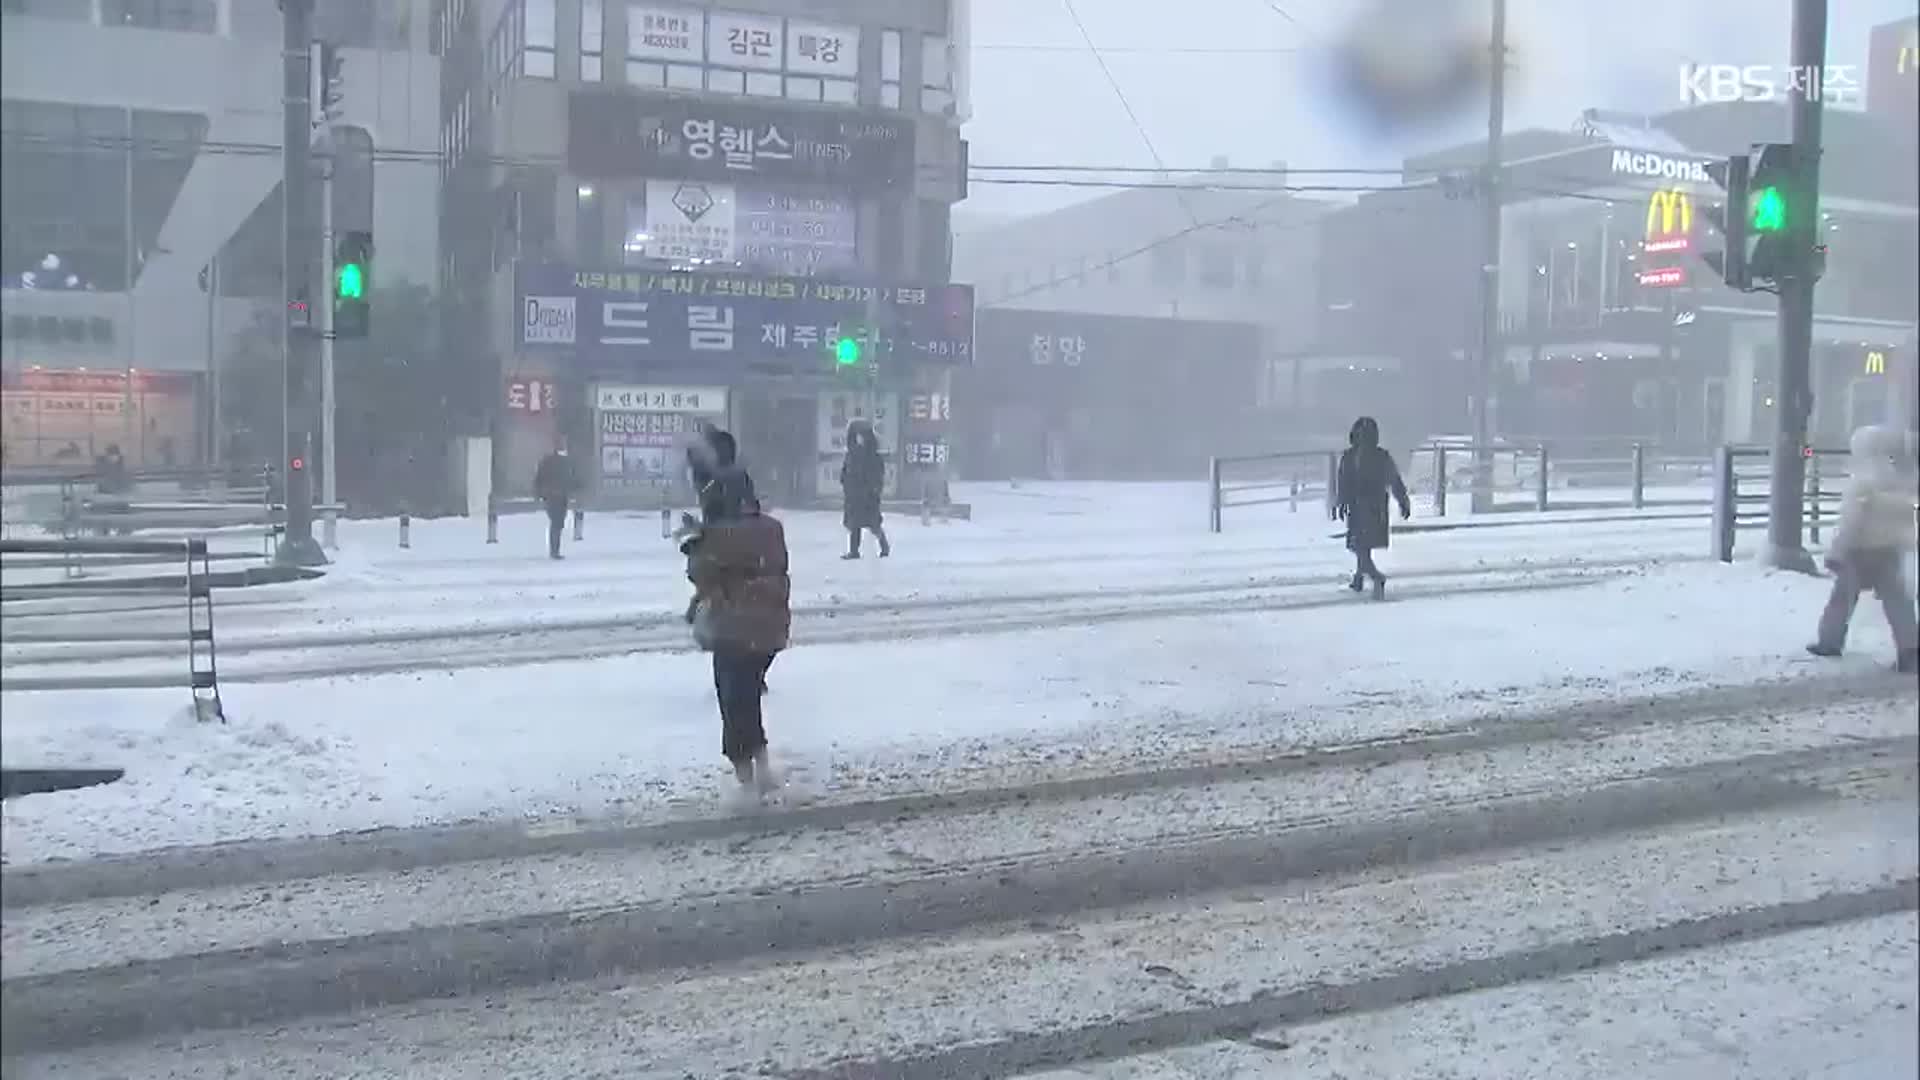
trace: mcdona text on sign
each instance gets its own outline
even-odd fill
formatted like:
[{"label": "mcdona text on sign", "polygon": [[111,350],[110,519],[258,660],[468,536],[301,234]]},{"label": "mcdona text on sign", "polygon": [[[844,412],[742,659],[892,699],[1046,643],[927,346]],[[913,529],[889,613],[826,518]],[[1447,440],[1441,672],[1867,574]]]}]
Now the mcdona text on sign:
[{"label": "mcdona text on sign", "polygon": [[1703,184],[1712,183],[1704,162],[1671,157],[1657,153],[1615,149],[1611,156],[1611,171],[1616,174],[1646,177]]}]

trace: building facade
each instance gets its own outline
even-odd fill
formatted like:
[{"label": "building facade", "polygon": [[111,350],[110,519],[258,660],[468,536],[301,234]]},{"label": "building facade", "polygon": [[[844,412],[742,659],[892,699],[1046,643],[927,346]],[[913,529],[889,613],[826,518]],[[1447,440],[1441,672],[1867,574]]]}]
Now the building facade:
[{"label": "building facade", "polygon": [[[1771,295],[1730,291],[1699,256],[1719,246],[1704,210],[1718,195],[1706,164],[1756,142],[1785,139],[1785,108],[1764,103],[1715,104],[1627,123],[1590,115],[1577,133],[1522,132],[1509,141],[1503,178],[1498,349],[1492,388],[1495,431],[1516,440],[1647,440],[1684,448],[1768,440],[1775,426],[1776,323]],[[1388,353],[1409,372],[1391,399],[1416,438],[1464,431],[1478,382],[1477,197],[1470,187],[1482,150],[1468,145],[1407,162],[1407,179],[1425,191],[1361,202],[1352,215],[1379,215],[1371,243],[1328,242],[1328,281],[1356,283],[1324,313],[1315,361]],[[1917,238],[1912,159],[1877,115],[1833,108],[1826,116],[1821,205],[1828,260],[1816,297],[1814,441],[1843,444],[1848,429],[1897,413],[1902,380],[1911,380]],[[1396,230],[1386,224],[1389,200],[1418,207],[1416,227]],[[1369,229],[1345,220],[1337,228]]]},{"label": "building facade", "polygon": [[980,362],[955,392],[955,407],[968,413],[961,456],[967,475],[1143,476],[1164,474],[1174,463],[1190,477],[1208,455],[1271,449],[1291,436],[1274,422],[1287,393],[1290,359],[1309,339],[1319,237],[1314,224],[1340,204],[1298,197],[1288,190],[1284,166],[1234,172],[1218,157],[1210,174],[1123,190],[1053,211],[962,234],[956,241],[955,274],[973,283],[980,299]]},{"label": "building facade", "polygon": [[435,28],[445,47],[442,286],[447,342],[473,359],[474,381],[458,390],[477,430],[493,435],[496,487],[526,490],[538,457],[559,437],[574,447],[601,502],[653,501],[680,476],[679,447],[700,422],[732,425],[766,495],[801,501],[832,490],[846,422],[858,416],[876,421],[896,491],[943,470],[949,373],[972,360],[972,293],[950,283],[950,206],[965,195],[966,0],[747,0],[718,7],[598,0],[441,0]]},{"label": "building facade", "polygon": [[[233,338],[280,311],[281,15],[273,0],[10,0],[0,13],[0,91],[4,91],[4,212],[0,216],[7,466],[85,462],[114,444],[138,467],[204,461],[218,444],[215,381]],[[429,0],[360,0],[328,4],[317,28],[344,49],[343,122],[365,128],[382,154],[373,202],[384,276],[430,284],[436,271],[438,175],[430,155],[439,141],[438,66],[428,32]]]}]

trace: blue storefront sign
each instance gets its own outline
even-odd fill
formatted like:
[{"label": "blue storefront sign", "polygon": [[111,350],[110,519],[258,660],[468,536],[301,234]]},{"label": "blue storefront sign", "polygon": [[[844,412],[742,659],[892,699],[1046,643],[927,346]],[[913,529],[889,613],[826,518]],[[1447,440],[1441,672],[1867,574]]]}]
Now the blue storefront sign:
[{"label": "blue storefront sign", "polygon": [[[590,271],[552,264],[523,265],[518,269],[515,341],[521,351],[571,353],[575,370],[581,375],[634,376],[660,372],[805,374],[829,372],[834,368],[833,343],[841,336],[857,337],[878,363],[970,366],[973,355],[974,297],[971,286],[851,285],[804,277],[638,270]],[[880,328],[876,335],[865,328],[869,307],[878,301]]]}]

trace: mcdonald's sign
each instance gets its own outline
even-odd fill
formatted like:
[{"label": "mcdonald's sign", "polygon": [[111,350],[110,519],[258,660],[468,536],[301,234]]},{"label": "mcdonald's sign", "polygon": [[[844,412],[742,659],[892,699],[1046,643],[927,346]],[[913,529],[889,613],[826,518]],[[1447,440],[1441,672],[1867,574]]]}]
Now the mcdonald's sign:
[{"label": "mcdonald's sign", "polygon": [[1646,216],[1643,249],[1651,253],[1683,251],[1690,247],[1693,215],[1690,194],[1678,188],[1656,190],[1650,197]]},{"label": "mcdonald's sign", "polygon": [[1864,368],[1864,375],[1884,375],[1886,371],[1886,357],[1884,352],[1880,350],[1871,350],[1866,353]]}]

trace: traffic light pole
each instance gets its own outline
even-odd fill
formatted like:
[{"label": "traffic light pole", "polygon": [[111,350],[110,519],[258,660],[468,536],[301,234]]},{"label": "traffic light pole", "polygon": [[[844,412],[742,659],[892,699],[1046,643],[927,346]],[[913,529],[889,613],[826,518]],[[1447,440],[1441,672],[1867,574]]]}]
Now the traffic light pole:
[{"label": "traffic light pole", "polygon": [[1814,572],[1814,563],[1804,544],[1805,457],[1812,406],[1811,355],[1819,221],[1818,200],[1823,88],[1817,80],[1824,76],[1828,6],[1826,0],[1793,0],[1791,62],[1794,72],[1812,73],[1812,91],[1798,90],[1791,96],[1790,116],[1794,179],[1785,228],[1786,274],[1776,282],[1778,297],[1777,331],[1780,405],[1771,460],[1767,562],[1781,569]]},{"label": "traffic light pole", "polygon": [[[313,0],[283,0],[283,274],[285,305],[283,317],[291,320],[298,304],[306,303],[310,321],[313,292],[308,287],[313,237],[306,216],[309,208],[312,104],[310,86]],[[285,565],[310,566],[326,564],[326,557],[312,536],[312,491],[305,463],[310,455],[312,410],[310,399],[306,333],[287,332],[284,340],[286,443],[289,451],[280,464],[285,477],[286,529],[275,560]],[[289,457],[299,461],[302,468],[293,468]]]},{"label": "traffic light pole", "polygon": [[324,151],[322,156],[321,221],[322,289],[325,295],[319,306],[321,402],[321,496],[324,546],[328,550],[337,550],[336,480],[335,475],[335,291],[333,283],[336,275],[333,200],[334,178],[334,144],[330,127],[323,129]]},{"label": "traffic light pole", "polygon": [[1506,43],[1506,0],[1492,0],[1492,29],[1489,47],[1489,103],[1486,151],[1481,185],[1483,235],[1481,249],[1482,309],[1474,406],[1474,475],[1470,502],[1477,513],[1492,509],[1492,479],[1493,401],[1499,332],[1501,205],[1500,179],[1504,117],[1504,78]]}]

